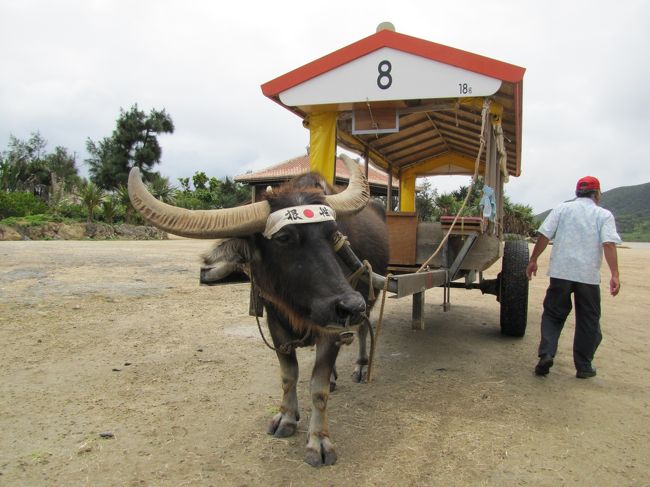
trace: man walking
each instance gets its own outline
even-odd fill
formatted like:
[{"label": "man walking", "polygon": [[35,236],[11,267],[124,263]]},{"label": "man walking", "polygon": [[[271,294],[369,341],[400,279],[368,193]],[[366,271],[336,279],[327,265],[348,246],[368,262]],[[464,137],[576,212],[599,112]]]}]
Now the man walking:
[{"label": "man walking", "polygon": [[541,339],[538,350],[539,361],[535,369],[535,374],[542,376],[548,375],[557,351],[559,338],[566,319],[572,308],[571,295],[574,294],[576,323],[573,347],[573,354],[576,377],[584,379],[596,376],[596,370],[592,365],[594,354],[602,339],[600,324],[601,309],[600,304],[600,271],[603,253],[610,270],[609,290],[612,296],[616,296],[620,289],[616,244],[621,243],[612,213],[598,206],[601,196],[599,180],[594,177],[586,176],[578,181],[576,187],[576,199],[561,204],[552,210],[538,230],[539,236],[532,253],[526,271],[529,280],[536,274],[538,258],[553,239],[553,245],[548,273],[550,281],[543,304],[543,313],[541,323]]}]

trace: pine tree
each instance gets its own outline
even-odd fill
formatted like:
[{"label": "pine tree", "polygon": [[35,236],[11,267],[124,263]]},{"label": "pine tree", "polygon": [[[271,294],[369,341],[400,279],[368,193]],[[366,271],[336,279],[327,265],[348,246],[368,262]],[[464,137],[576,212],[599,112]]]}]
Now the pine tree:
[{"label": "pine tree", "polygon": [[112,135],[97,142],[88,139],[86,144],[90,157],[86,162],[89,166],[90,179],[101,188],[112,190],[127,184],[129,171],[133,167],[138,167],[146,181],[151,180],[153,173],[152,169],[155,164],[159,163],[162,155],[162,149],[157,139],[158,135],[166,133],[173,133],[174,127],[171,117],[165,111],[152,109],[148,115],[135,104],[129,111],[120,110],[120,115],[116,122],[116,127]]}]

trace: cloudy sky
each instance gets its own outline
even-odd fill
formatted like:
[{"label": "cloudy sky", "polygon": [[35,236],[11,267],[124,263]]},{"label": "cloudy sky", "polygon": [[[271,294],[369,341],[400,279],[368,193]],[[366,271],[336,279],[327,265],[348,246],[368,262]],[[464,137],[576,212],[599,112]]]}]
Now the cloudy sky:
[{"label": "cloudy sky", "polygon": [[379,22],[391,21],[399,32],[525,67],[524,88],[522,177],[512,179],[505,189],[513,201],[531,205],[537,214],[570,197],[577,178],[588,174],[598,176],[604,189],[650,182],[650,2],[643,0],[604,0],[418,1],[401,0],[226,2],[190,0],[0,0],[0,150],[6,149],[10,134],[22,139],[39,130],[52,151],[58,144],[77,154],[78,167],[85,173],[85,140],[98,140],[111,134],[120,111],[137,103],[142,110],[166,109],[175,123],[175,134],[159,137],[164,152],[159,171],[173,181],[201,170],[215,177],[232,176],[278,163],[303,153],[310,137],[297,117],[262,95],[260,85],[295,68],[374,33]]}]

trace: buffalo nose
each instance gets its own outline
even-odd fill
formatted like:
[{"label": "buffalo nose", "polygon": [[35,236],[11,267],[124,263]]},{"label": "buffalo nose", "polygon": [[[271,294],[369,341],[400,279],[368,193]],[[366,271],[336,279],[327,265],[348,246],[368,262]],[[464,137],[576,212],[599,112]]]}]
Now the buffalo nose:
[{"label": "buffalo nose", "polygon": [[366,304],[362,297],[358,294],[347,296],[337,302],[336,307],[336,312],[338,317],[341,322],[344,322],[350,319],[350,323],[355,324],[360,322],[366,310]]}]

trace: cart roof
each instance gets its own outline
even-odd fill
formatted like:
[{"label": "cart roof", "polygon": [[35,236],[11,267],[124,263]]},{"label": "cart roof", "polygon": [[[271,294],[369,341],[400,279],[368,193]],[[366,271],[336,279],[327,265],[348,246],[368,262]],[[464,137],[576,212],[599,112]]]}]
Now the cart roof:
[{"label": "cart roof", "polygon": [[490,97],[494,102],[493,113],[500,114],[508,159],[507,165],[509,174],[516,176],[520,175],[521,158],[522,98],[524,68],[385,29],[300,67],[262,85],[262,93],[304,119],[310,112],[339,111],[338,144],[361,154],[367,151],[370,158],[377,165],[398,175],[400,170],[416,165],[426,167],[427,174],[471,174],[474,166],[468,168],[468,161],[474,161],[478,152],[480,139],[482,97]]}]

